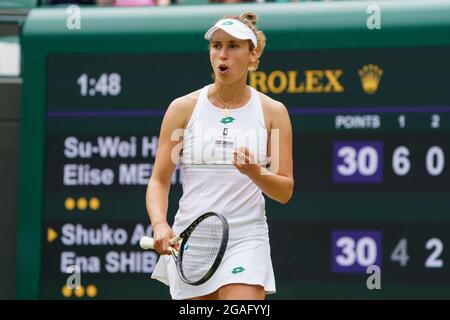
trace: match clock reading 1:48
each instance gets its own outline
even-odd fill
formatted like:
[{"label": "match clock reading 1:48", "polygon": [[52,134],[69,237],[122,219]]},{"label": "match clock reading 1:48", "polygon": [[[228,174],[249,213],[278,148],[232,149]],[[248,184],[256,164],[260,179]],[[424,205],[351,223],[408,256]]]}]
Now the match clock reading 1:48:
[{"label": "match clock reading 1:48", "polygon": [[84,73],[78,78],[77,83],[80,88],[80,95],[84,97],[87,96],[95,96],[98,94],[105,96],[109,95],[112,96],[116,96],[120,94],[121,90],[121,76],[117,73],[103,73],[98,77],[90,77],[88,74]]}]

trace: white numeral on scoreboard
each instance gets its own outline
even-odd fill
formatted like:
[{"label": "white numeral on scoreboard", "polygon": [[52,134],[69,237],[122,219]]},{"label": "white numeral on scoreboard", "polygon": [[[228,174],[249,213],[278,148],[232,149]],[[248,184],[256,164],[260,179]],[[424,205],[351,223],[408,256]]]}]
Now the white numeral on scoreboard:
[{"label": "white numeral on scoreboard", "polygon": [[111,95],[112,96],[116,96],[120,94],[121,90],[121,76],[117,73],[112,73],[110,74],[104,73],[100,75],[99,79],[94,78],[90,78],[85,72],[78,78],[77,83],[80,87],[80,96],[95,96],[98,92],[103,96]]},{"label": "white numeral on scoreboard", "polygon": [[373,238],[367,237],[363,237],[355,242],[354,238],[348,237],[342,237],[337,240],[336,245],[337,247],[341,248],[341,254],[336,256],[336,262],[341,266],[351,266],[357,261],[358,265],[366,267],[372,265],[376,261],[377,255],[377,245]]},{"label": "white numeral on scoreboard", "polygon": [[437,114],[433,114],[431,117],[431,127],[434,128],[439,128],[440,126],[440,116]]},{"label": "white numeral on scoreboard", "polygon": [[445,157],[442,149],[438,146],[432,146],[428,151],[426,155],[426,168],[428,173],[433,176],[436,176],[442,173],[445,163]]},{"label": "white numeral on scoreboard", "polygon": [[397,261],[400,265],[400,266],[404,267],[406,266],[409,259],[409,257],[407,253],[407,240],[406,238],[402,238],[392,252],[390,257],[392,261]]},{"label": "white numeral on scoreboard", "polygon": [[411,165],[410,161],[408,157],[410,153],[408,148],[404,146],[400,146],[395,149],[392,159],[392,164],[393,170],[397,175],[401,176],[405,175],[410,171]]},{"label": "white numeral on scoreboard", "polygon": [[425,267],[430,268],[442,268],[443,266],[443,260],[439,258],[443,250],[443,244],[441,240],[437,238],[430,238],[426,243],[425,248],[428,250],[433,250],[429,257],[428,258],[425,263]]},{"label": "white numeral on scoreboard", "polygon": [[378,167],[378,154],[376,150],[371,146],[365,146],[357,152],[354,147],[349,146],[340,148],[338,152],[338,156],[343,159],[344,164],[337,165],[337,169],[340,175],[345,176],[350,176],[354,174],[358,171],[361,175],[366,176],[371,176],[377,171]]},{"label": "white numeral on scoreboard", "polygon": [[404,128],[406,125],[406,119],[405,115],[400,115],[398,118],[398,120],[400,128]]},{"label": "white numeral on scoreboard", "polygon": [[[433,146],[427,150],[425,161],[425,165],[427,173],[432,176],[436,176],[440,175],[443,171],[445,167],[445,156],[444,152],[441,147],[437,146]],[[407,175],[410,171],[411,167],[411,162],[409,158],[410,154],[410,150],[404,146],[399,146],[394,150],[392,158],[392,168],[395,174],[399,176]]]}]

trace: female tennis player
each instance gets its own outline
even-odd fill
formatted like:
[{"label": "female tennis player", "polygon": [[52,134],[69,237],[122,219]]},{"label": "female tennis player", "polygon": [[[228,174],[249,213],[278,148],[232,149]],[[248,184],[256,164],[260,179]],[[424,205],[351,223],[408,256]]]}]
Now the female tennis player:
[{"label": "female tennis player", "polygon": [[[263,194],[283,204],[289,201],[293,192],[292,130],[288,113],[285,106],[247,85],[248,72],[256,70],[265,46],[265,35],[255,27],[258,17],[253,13],[245,13],[238,16],[224,17],[206,32],[204,38],[210,41],[210,60],[215,76],[214,83],[174,100],[168,108],[162,122],[154,168],[147,188],[146,199],[147,210],[152,224],[155,249],[161,256],[151,277],[169,285],[172,299],[240,299],[249,300],[264,299],[266,295],[276,292],[274,273],[271,260],[268,227],[266,220],[265,201]],[[226,217],[229,227],[229,240],[222,262],[217,270],[209,280],[198,286],[189,285],[179,278],[174,260],[170,258],[169,241],[205,212],[216,212]],[[172,229],[167,222],[168,196],[173,172],[179,159],[181,163],[183,192]]]}]

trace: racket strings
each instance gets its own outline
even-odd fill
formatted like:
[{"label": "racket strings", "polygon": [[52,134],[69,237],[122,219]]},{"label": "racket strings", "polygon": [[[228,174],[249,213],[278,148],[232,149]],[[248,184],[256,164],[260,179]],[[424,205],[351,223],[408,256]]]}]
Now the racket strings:
[{"label": "racket strings", "polygon": [[184,245],[181,266],[182,264],[182,272],[185,278],[190,282],[195,282],[203,278],[209,271],[213,265],[220,250],[223,236],[223,230],[222,221],[216,216],[210,216],[200,222],[190,235]]}]

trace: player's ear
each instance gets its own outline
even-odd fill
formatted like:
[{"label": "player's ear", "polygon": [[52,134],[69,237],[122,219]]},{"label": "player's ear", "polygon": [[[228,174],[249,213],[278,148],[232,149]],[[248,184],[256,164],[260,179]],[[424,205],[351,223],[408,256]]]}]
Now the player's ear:
[{"label": "player's ear", "polygon": [[259,58],[259,49],[257,48],[253,48],[250,53],[250,61],[252,64],[256,62]]}]

